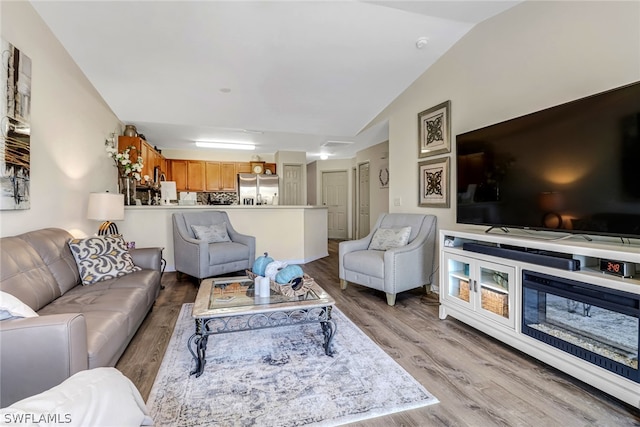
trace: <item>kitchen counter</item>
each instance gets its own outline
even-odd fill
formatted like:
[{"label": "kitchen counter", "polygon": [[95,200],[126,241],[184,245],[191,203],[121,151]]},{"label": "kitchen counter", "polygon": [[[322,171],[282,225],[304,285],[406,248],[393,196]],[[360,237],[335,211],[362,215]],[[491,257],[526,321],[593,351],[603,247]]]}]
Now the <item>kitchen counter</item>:
[{"label": "kitchen counter", "polygon": [[125,219],[116,223],[127,241],[135,241],[137,247],[164,246],[164,257],[167,262],[166,271],[174,271],[172,213],[187,210],[205,211],[210,210],[221,210],[227,212],[233,226],[239,233],[256,236],[256,257],[267,251],[274,259],[291,263],[302,264],[327,256],[328,222],[326,206],[246,205],[170,205],[150,206],[125,206]]}]

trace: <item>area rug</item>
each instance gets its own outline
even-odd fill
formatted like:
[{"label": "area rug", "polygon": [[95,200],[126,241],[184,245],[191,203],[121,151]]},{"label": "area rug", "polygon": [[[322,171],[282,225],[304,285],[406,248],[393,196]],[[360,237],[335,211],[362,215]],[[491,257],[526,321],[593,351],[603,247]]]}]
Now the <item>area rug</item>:
[{"label": "area rug", "polygon": [[194,323],[191,317],[192,304],[185,304],[182,308],[171,339],[146,405],[157,427],[166,426],[334,426],[434,404],[439,401],[370,339],[336,307],[332,313],[338,327],[333,343],[334,357],[326,356],[323,349],[323,336],[319,324],[298,325],[214,335],[209,338],[204,372],[198,379],[188,374],[195,364],[187,347],[188,339],[194,331]]}]

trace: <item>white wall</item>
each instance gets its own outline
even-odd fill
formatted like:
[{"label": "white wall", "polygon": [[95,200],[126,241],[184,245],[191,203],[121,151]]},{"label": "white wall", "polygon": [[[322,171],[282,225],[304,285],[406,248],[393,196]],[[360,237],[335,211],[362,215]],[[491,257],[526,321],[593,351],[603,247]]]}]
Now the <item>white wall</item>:
[{"label": "white wall", "polygon": [[[418,156],[417,113],[447,100],[451,100],[452,135],[458,134],[640,80],[640,2],[597,1],[555,2],[527,1],[475,27],[379,115],[373,123],[389,119],[390,177],[389,203],[391,212],[428,212],[438,216],[440,229],[455,225],[455,194],[451,195],[451,209],[421,208],[417,206],[418,182]],[[452,162],[451,187],[455,189],[455,162]],[[402,199],[402,206],[393,206],[396,198]]]},{"label": "white wall", "polygon": [[99,224],[86,218],[88,196],[91,191],[116,191],[116,170],[112,160],[107,157],[104,145],[105,139],[113,132],[120,133],[123,126],[27,1],[12,2],[2,1],[0,5],[1,25],[0,35],[32,59],[31,147],[30,182],[31,210],[0,211],[0,236],[7,236],[45,227],[61,227],[79,235],[95,233]]}]

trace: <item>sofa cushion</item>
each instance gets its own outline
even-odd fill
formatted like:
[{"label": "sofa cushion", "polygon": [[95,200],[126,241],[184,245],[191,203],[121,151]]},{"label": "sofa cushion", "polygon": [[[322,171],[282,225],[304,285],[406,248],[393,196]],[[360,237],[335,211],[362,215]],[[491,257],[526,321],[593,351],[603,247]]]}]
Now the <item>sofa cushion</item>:
[{"label": "sofa cushion", "polygon": [[382,279],[384,278],[384,251],[379,251],[363,250],[361,251],[356,251],[345,254],[343,258],[343,265],[346,270],[361,273],[365,275],[372,276]]},{"label": "sofa cushion", "polygon": [[141,270],[140,268],[134,265],[131,257],[128,253],[124,239],[120,236],[110,235],[112,236],[95,236],[83,239],[71,239],[68,244],[76,261],[83,285],[90,285],[100,281],[111,279]]},{"label": "sofa cushion", "polygon": [[54,278],[61,294],[63,294],[80,283],[80,277],[74,257],[67,243],[73,236],[65,230],[56,228],[47,228],[29,232],[18,236],[29,244],[38,254]]},{"label": "sofa cushion", "polygon": [[228,234],[227,229],[226,222],[222,222],[222,223],[210,225],[192,225],[191,227],[195,235],[196,239],[203,240],[209,243],[214,243],[227,242],[231,241]]},{"label": "sofa cushion", "polygon": [[36,251],[24,240],[19,237],[2,237],[0,255],[0,289],[13,295],[36,311],[45,306],[58,297],[61,293],[55,279]]},{"label": "sofa cushion", "polygon": [[0,320],[4,320],[10,318],[19,317],[23,318],[28,317],[37,317],[38,315],[28,306],[14,296],[6,292],[0,291]]},{"label": "sofa cushion", "polygon": [[224,242],[213,245],[209,245],[209,265],[216,265],[240,261],[244,261],[248,260],[250,248],[247,246],[240,243],[232,242]]},{"label": "sofa cushion", "polygon": [[398,228],[378,228],[373,235],[369,248],[371,250],[379,250],[384,251],[399,247],[406,246],[409,240],[411,231],[411,227],[402,227]]}]

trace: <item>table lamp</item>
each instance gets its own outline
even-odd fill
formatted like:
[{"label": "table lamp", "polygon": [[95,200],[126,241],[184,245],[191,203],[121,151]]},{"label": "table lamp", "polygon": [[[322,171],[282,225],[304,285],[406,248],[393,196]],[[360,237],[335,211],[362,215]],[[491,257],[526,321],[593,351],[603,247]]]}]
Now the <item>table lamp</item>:
[{"label": "table lamp", "polygon": [[98,235],[103,235],[118,234],[117,225],[111,221],[124,219],[124,195],[120,194],[104,192],[105,193],[90,193],[88,205],[88,209],[87,218],[92,220],[105,221],[99,226]]}]

